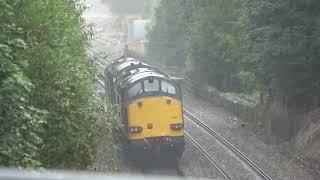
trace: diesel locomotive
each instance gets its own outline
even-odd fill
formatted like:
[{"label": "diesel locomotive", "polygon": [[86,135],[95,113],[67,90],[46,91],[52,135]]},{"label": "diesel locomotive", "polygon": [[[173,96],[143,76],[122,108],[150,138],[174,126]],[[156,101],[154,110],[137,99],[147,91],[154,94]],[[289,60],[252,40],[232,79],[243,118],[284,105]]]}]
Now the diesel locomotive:
[{"label": "diesel locomotive", "polygon": [[126,140],[131,151],[138,151],[143,152],[148,151],[152,151],[156,149],[166,149],[174,151],[178,157],[182,155],[185,143],[184,134],[184,123],[181,91],[179,85],[169,77],[150,65],[134,58],[123,58],[113,61],[105,70],[105,87],[106,93],[109,98],[110,103],[117,107],[120,118],[123,124],[123,132]]}]

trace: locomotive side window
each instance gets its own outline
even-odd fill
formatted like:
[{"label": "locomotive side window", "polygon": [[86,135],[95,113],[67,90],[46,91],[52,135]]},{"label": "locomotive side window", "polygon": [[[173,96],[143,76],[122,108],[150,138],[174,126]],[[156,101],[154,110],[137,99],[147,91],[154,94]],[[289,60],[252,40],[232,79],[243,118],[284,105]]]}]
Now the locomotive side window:
[{"label": "locomotive side window", "polygon": [[145,92],[155,92],[159,91],[159,80],[151,78],[149,79],[144,81],[144,88]]},{"label": "locomotive side window", "polygon": [[128,90],[128,97],[129,99],[134,97],[142,93],[142,85],[141,83],[137,83]]},{"label": "locomotive side window", "polygon": [[171,84],[165,81],[162,81],[161,84],[161,88],[162,92],[168,93],[171,94],[176,95],[176,90],[175,86],[174,86]]}]

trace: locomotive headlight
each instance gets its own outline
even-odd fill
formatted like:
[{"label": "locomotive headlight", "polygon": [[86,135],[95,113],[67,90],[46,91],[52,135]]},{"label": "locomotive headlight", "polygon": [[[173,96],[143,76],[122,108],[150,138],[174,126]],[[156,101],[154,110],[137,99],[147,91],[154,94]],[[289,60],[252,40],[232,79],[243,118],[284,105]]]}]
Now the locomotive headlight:
[{"label": "locomotive headlight", "polygon": [[142,127],[129,127],[129,132],[132,133],[141,133],[142,131]]},{"label": "locomotive headlight", "polygon": [[183,128],[183,124],[179,123],[175,124],[171,124],[170,127],[172,130],[181,130]]}]

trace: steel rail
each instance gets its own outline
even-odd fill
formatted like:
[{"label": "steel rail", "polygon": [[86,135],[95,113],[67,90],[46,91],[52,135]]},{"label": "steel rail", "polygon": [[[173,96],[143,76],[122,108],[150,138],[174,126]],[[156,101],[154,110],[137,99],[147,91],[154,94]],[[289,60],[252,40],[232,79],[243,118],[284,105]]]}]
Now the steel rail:
[{"label": "steel rail", "polygon": [[191,143],[195,145],[205,156],[219,171],[225,178],[226,179],[231,180],[231,179],[224,169],[217,163],[215,159],[211,157],[209,153],[198,143],[185,131],[184,133],[186,138],[188,139],[192,142]]},{"label": "steel rail", "polygon": [[273,179],[267,174],[257,165],[253,162],[245,155],[238,149],[229,142],[218,133],[203,122],[186,110],[183,110],[184,114],[190,118],[190,120],[191,120],[200,126],[210,134],[218,140],[228,148],[241,159],[253,169],[258,175],[264,179],[271,180]]}]

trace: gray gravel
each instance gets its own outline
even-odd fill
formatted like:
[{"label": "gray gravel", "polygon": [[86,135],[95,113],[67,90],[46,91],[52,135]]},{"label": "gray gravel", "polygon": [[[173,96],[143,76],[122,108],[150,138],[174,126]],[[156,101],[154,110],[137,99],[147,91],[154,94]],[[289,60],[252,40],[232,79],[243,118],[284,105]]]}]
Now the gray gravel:
[{"label": "gray gravel", "polygon": [[210,156],[215,159],[220,166],[225,170],[231,179],[247,180],[252,179],[252,180],[257,179],[259,179],[259,176],[255,176],[257,175],[240,159],[235,155],[231,151],[208,133],[203,130],[196,124],[187,118],[185,118],[185,122],[186,130],[202,147],[206,149],[207,152],[209,152]]},{"label": "gray gravel", "polygon": [[188,177],[195,178],[195,177],[200,178],[220,179],[224,179],[224,178],[221,173],[217,170],[215,166],[211,164],[209,160],[189,141],[187,140],[186,142],[186,146],[185,151],[182,157],[179,161],[179,166],[184,175]]},{"label": "gray gravel", "polygon": [[[251,160],[257,164],[264,170],[274,179],[292,179],[302,180],[314,179],[309,173],[283,154],[282,146],[268,145],[261,141],[250,129],[246,127],[246,122],[236,117],[225,110],[212,104],[208,101],[196,95],[187,87],[183,87],[183,97],[185,109],[189,110],[193,114],[199,118],[210,127],[214,129],[251,159]],[[191,131],[195,131],[194,127]]]}]

